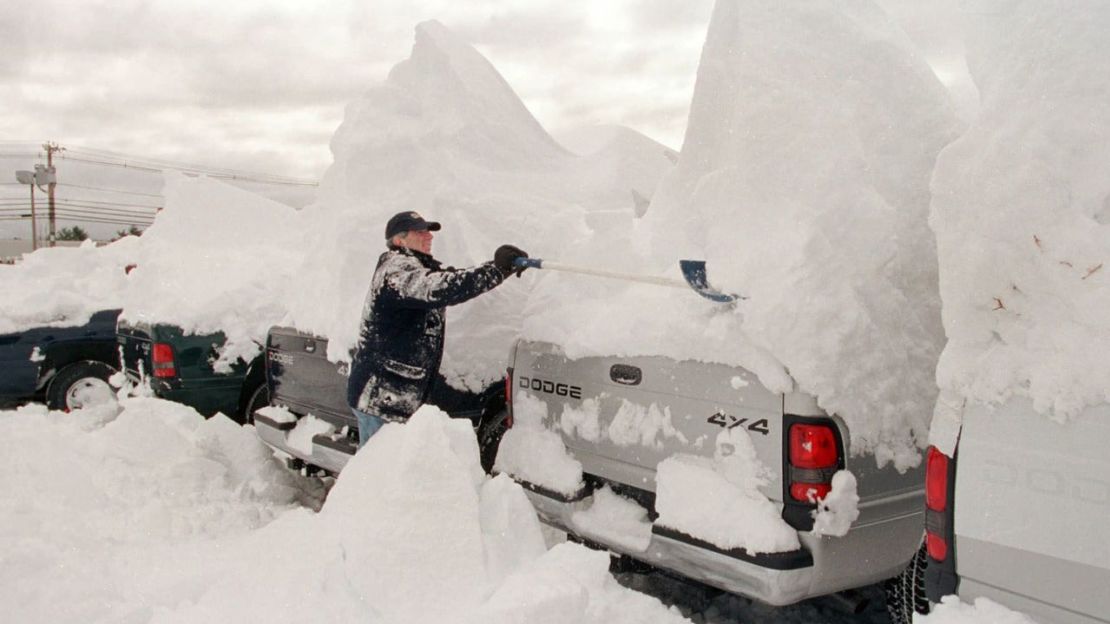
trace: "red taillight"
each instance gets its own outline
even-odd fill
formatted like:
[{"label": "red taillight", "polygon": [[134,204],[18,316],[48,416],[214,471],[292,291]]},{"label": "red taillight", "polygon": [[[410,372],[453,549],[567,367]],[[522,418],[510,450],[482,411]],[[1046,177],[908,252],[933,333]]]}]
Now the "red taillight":
[{"label": "red taillight", "polygon": [[153,372],[153,376],[157,378],[170,378],[176,376],[176,372],[173,349],[169,344],[163,343],[154,343],[152,347],[151,357]]},{"label": "red taillight", "polygon": [[513,371],[510,367],[506,372],[504,380],[505,386],[505,395],[507,415],[505,422],[506,428],[511,428],[513,424],[512,395],[512,386],[513,380],[512,375]]},{"label": "red taillight", "polygon": [[950,458],[935,447],[930,446],[927,453],[925,482],[926,498],[926,546],[929,556],[935,561],[944,561],[947,557],[949,545],[947,541],[950,531],[948,524],[951,520],[951,514],[947,513],[948,507]]},{"label": "red taillight", "polygon": [[826,497],[831,490],[831,480],[840,464],[840,453],[835,431],[832,424],[796,423],[790,426],[789,433],[788,454],[790,471],[789,495],[793,500],[808,503],[813,503]]},{"label": "red taillight", "polygon": [[945,511],[947,506],[948,476],[948,468],[949,458],[934,447],[930,446],[928,450],[926,470],[926,504],[929,509],[940,512]]},{"label": "red taillight", "polygon": [[824,425],[794,424],[790,430],[790,463],[795,467],[808,469],[825,468],[836,466],[838,459],[838,454],[835,434],[830,426]]},{"label": "red taillight", "polygon": [[946,559],[948,548],[946,541],[942,537],[930,532],[926,534],[926,546],[928,554],[931,558],[937,561],[943,561]]}]

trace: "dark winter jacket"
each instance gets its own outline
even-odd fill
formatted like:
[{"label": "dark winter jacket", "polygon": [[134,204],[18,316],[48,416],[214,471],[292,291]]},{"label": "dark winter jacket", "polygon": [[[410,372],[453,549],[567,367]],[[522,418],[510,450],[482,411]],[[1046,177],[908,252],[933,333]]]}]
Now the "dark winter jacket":
[{"label": "dark winter jacket", "polygon": [[395,248],[381,255],[374,273],[364,309],[358,349],[354,356],[348,382],[348,405],[388,419],[407,418],[425,401],[442,359],[445,325],[445,307],[464,302],[498,286],[505,279],[500,270],[490,262],[468,269],[445,267],[429,255],[405,248]]}]

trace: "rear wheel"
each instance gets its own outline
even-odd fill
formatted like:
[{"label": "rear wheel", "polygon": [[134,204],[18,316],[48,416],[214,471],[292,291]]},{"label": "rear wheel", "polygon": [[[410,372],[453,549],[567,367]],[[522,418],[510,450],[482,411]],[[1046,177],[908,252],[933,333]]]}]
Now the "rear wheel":
[{"label": "rear wheel", "polygon": [[242,412],[239,416],[238,421],[243,424],[253,424],[253,415],[256,410],[266,407],[270,404],[270,395],[268,385],[264,381],[248,393],[249,397],[245,404]]},{"label": "rear wheel", "polygon": [[488,473],[492,471],[501,439],[508,428],[507,424],[508,414],[507,410],[503,410],[487,420],[483,419],[477,434],[482,468]]},{"label": "rear wheel", "polygon": [[46,402],[49,409],[70,411],[111,401],[115,399],[115,392],[108,381],[117,371],[104,362],[89,360],[68,365],[57,373],[50,382],[46,391]]},{"label": "rear wheel", "polygon": [[912,624],[914,613],[925,615],[930,613],[930,605],[925,592],[925,571],[927,563],[927,554],[923,544],[910,562],[900,575],[887,581],[885,586],[887,607],[892,624]]}]

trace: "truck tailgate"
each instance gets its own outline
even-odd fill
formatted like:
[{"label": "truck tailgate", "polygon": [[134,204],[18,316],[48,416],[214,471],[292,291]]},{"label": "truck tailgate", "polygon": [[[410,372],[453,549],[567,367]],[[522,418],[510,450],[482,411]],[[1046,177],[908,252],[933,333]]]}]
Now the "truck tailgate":
[{"label": "truck tailgate", "polygon": [[713,458],[718,435],[727,430],[747,432],[760,460],[774,475],[761,491],[770,499],[782,501],[783,396],[767,390],[749,371],[738,368],[658,357],[592,357],[570,360],[551,344],[522,341],[516,351],[513,374],[514,406],[525,393],[541,399],[547,407],[546,427],[560,432],[568,451],[582,464],[584,473],[654,492],[656,467],[662,460],[679,453]]},{"label": "truck tailgate", "polygon": [[272,327],[268,334],[267,343],[267,374],[270,384],[272,405],[286,405],[294,412],[304,415],[310,414],[341,427],[357,424],[346,402],[347,364],[338,365],[327,359],[327,339],[287,327]]}]

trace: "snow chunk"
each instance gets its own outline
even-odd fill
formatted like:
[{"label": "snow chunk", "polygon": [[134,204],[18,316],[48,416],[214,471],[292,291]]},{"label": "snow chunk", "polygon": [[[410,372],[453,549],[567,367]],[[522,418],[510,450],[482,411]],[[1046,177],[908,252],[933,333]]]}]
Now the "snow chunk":
[{"label": "snow chunk", "polygon": [[673,426],[669,407],[665,407],[661,410],[655,402],[645,407],[624,399],[607,430],[609,439],[619,446],[640,445],[655,448],[662,448],[662,441],[658,438],[676,438],[683,443],[687,442],[685,436]]},{"label": "snow chunk", "polygon": [[270,405],[257,410],[258,414],[266,417],[278,423],[289,423],[296,422],[297,418],[286,406],[276,406]]},{"label": "snow chunk", "polygon": [[659,463],[656,475],[656,509],[659,514],[656,523],[704,540],[724,549],[742,548],[751,553],[783,552],[798,549],[800,545],[797,532],[783,521],[780,508],[759,491],[768,484],[768,469],[760,462],[750,437],[744,430],[721,431],[716,440],[717,447],[713,459],[681,454],[677,454]]},{"label": "snow chunk", "polygon": [[818,503],[818,508],[814,513],[815,523],[812,531],[818,535],[825,535],[841,537],[847,534],[852,524],[859,516],[858,504],[860,500],[857,491],[857,481],[852,473],[844,469],[835,473],[831,482],[832,488],[825,498]]},{"label": "snow chunk", "polygon": [[599,441],[601,437],[599,418],[599,398],[584,399],[578,407],[569,403],[565,404],[560,420],[561,430],[570,437],[576,434],[586,440],[593,442]]},{"label": "snow chunk", "polygon": [[1110,178],[1105,174],[1110,164],[1110,67],[1105,58],[1105,34],[1110,27],[1110,5],[1098,2],[1014,1],[991,4],[989,10],[969,12],[968,66],[981,94],[981,112],[967,133],[941,153],[935,169],[931,222],[937,238],[947,343],[936,373],[943,393],[936,410],[938,445],[950,450],[964,402],[1001,403],[1016,395],[1030,397],[1037,410],[1063,422],[1077,415],[1086,406],[1110,401],[1110,367],[1105,366],[1110,343]]},{"label": "snow chunk", "polygon": [[651,542],[651,522],[648,518],[647,510],[634,501],[613,492],[610,487],[606,486],[592,494],[590,507],[583,511],[576,511],[571,518],[571,522],[578,534],[589,537],[597,537],[604,543],[614,544],[631,552],[644,552]]},{"label": "snow chunk", "polygon": [[569,454],[559,434],[546,428],[544,422],[547,418],[547,406],[542,400],[529,392],[519,391],[514,396],[514,425],[505,434],[500,444],[494,466],[497,471],[509,474],[516,478],[571,496],[584,487],[581,463]]},{"label": "snow chunk", "polygon": [[316,434],[331,434],[335,432],[335,426],[310,414],[299,420],[293,430],[287,434],[287,444],[306,456],[311,456],[313,447],[312,440]]}]

